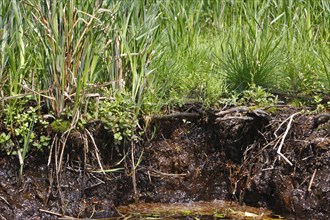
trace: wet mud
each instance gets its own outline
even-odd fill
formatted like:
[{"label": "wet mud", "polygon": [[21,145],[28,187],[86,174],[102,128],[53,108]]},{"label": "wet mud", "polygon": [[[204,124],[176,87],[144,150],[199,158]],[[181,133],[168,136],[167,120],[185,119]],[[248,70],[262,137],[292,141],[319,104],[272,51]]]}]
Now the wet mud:
[{"label": "wet mud", "polygon": [[[129,144],[121,149],[113,148],[112,135],[105,130],[100,123],[91,124],[88,129],[93,133],[100,157],[98,161],[91,139],[88,141],[89,149],[84,148],[84,141],[78,139],[78,135],[72,136],[65,151],[61,172],[57,172],[54,163],[48,164],[50,152],[32,153],[26,158],[23,177],[19,177],[19,163],[17,157],[0,154],[0,219],[57,219],[66,217],[85,218],[112,218],[130,215],[128,210],[134,203],[141,204],[188,204],[201,202],[224,201],[271,210],[273,217],[282,216],[288,219],[330,219],[330,113],[310,113],[306,110],[283,106],[260,109],[254,109],[243,107],[221,110],[203,110],[189,106],[166,116],[154,117],[150,123],[146,132],[146,138],[135,145],[134,160],[136,167],[136,192],[132,182],[132,164]],[[101,160],[105,173],[99,172]]]}]

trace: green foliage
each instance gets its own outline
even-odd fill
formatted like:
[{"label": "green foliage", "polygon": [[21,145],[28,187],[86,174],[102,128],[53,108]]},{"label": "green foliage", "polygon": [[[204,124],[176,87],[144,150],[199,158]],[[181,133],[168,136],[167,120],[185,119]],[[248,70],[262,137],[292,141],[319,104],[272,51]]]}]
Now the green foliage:
[{"label": "green foliage", "polygon": [[328,48],[325,44],[324,46],[321,50],[320,48],[320,54],[318,54],[319,59],[322,63],[323,70],[322,72],[322,68],[317,75],[320,75],[321,87],[320,89],[324,90],[326,92],[330,93],[330,63],[329,46]]},{"label": "green foliage", "polygon": [[1,1],[0,4],[0,14],[1,12],[0,25],[1,46],[0,51],[0,90],[3,86],[4,93],[11,95],[18,95],[21,91],[20,84],[26,74],[26,58],[27,54],[26,43],[23,38],[24,34],[25,23],[23,22],[22,9],[20,5],[16,0],[11,1]]},{"label": "green foliage", "polygon": [[261,87],[254,84],[252,84],[248,90],[243,91],[242,96],[238,101],[239,104],[248,105],[266,106],[273,105],[277,104],[277,97],[266,91]]},{"label": "green foliage", "polygon": [[283,39],[282,43],[287,49],[288,63],[282,67],[282,74],[280,74],[279,85],[282,91],[295,93],[305,93],[309,94],[313,91],[328,90],[330,89],[330,84],[326,82],[326,70],[322,69],[323,62],[326,58],[324,52],[329,53],[329,47],[327,42],[329,42],[329,33],[328,28],[322,29],[329,25],[329,13],[330,11],[329,2],[325,1],[284,1],[279,6],[283,11],[282,18],[278,19],[278,23],[283,27],[281,27]]},{"label": "green foliage", "polygon": [[59,133],[63,133],[70,129],[71,125],[70,125],[71,123],[69,121],[60,119],[58,119],[54,121],[50,124],[50,127],[54,132]]},{"label": "green foliage", "polygon": [[260,42],[256,39],[251,41],[243,37],[241,43],[237,44],[237,42],[233,43],[229,42],[230,46],[227,52],[224,52],[224,58],[220,59],[221,63],[220,65],[223,71],[226,75],[226,81],[230,87],[230,88],[238,91],[242,91],[248,88],[250,84],[254,84],[259,86],[270,87],[274,84],[275,79],[276,67],[280,65],[283,58],[279,56],[278,50],[278,46],[279,42],[275,42],[271,39],[267,40],[267,42]]},{"label": "green foliage", "polygon": [[[27,152],[31,144],[37,150],[43,150],[43,147],[47,147],[49,144],[50,138],[42,134],[42,133],[48,125],[48,122],[43,119],[39,112],[39,106],[32,106],[29,104],[29,100],[21,100],[17,100],[14,105],[7,105],[4,111],[5,115],[7,116],[4,120],[4,125],[6,130],[3,130],[0,137],[1,150],[5,150],[9,154],[13,152],[16,154],[18,149],[24,152],[24,156]],[[36,131],[36,129],[40,129]],[[16,149],[13,148],[16,147]]]},{"label": "green foliage", "polygon": [[323,112],[330,109],[330,101],[326,102],[328,103],[323,103],[323,96],[319,94],[315,94],[317,95],[314,95],[313,99],[313,103],[315,103],[315,112],[319,113],[322,112]]},{"label": "green foliage", "polygon": [[[10,135],[11,134],[2,132],[0,135],[0,145],[4,145],[9,143],[11,141],[10,136]],[[12,142],[8,145],[12,145],[13,144]],[[8,146],[5,146],[5,148],[8,148]]]},{"label": "green foliage", "polygon": [[73,119],[79,113],[80,105],[84,100],[86,91],[86,84],[95,78],[99,71],[98,66],[100,55],[107,49],[106,44],[112,37],[105,33],[112,28],[111,14],[115,13],[117,9],[116,5],[110,6],[109,9],[102,8],[102,4],[91,1],[87,1],[82,4],[78,4],[75,0],[65,1],[53,1],[49,4],[34,0],[24,6],[30,13],[26,15],[28,24],[33,31],[29,33],[32,36],[31,43],[36,53],[35,60],[40,64],[37,70],[37,78],[43,82],[37,86],[41,89],[45,89],[50,90],[46,100],[57,118],[60,118],[62,113],[66,110],[72,111]]},{"label": "green foliage", "polygon": [[185,42],[177,42],[175,46],[176,50],[169,48],[163,49],[163,54],[155,59],[159,62],[152,63],[152,67],[155,68],[153,83],[150,86],[147,92],[147,99],[149,106],[145,105],[145,107],[150,107],[149,111],[156,111],[165,105],[172,106],[187,102],[192,102],[196,101],[204,103],[206,105],[211,105],[219,99],[223,93],[224,89],[224,80],[220,73],[217,71],[212,61],[212,52],[215,52],[217,46],[219,46],[215,41],[212,45],[207,41],[211,40],[205,36],[201,35],[191,39],[192,44]]},{"label": "green foliage", "polygon": [[226,218],[226,214],[222,213],[216,213],[213,215],[215,218],[224,219]]},{"label": "green foliage", "polygon": [[192,211],[190,210],[181,210],[181,214],[184,216],[188,216],[192,214]]},{"label": "green foliage", "polygon": [[263,106],[276,105],[278,101],[276,96],[268,92],[263,88],[261,86],[257,86],[254,84],[251,85],[249,85],[249,88],[245,90],[240,93],[234,92],[230,94],[231,95],[226,98],[222,98],[219,102],[222,104],[234,106],[236,105],[257,106]]},{"label": "green foliage", "polygon": [[115,146],[122,144],[124,139],[129,140],[133,137],[135,129],[138,123],[134,113],[135,107],[135,103],[131,100],[129,96],[117,95],[116,97],[116,101],[112,100],[104,100],[99,103],[98,117],[104,124],[106,129],[110,130],[114,135]]},{"label": "green foliage", "polygon": [[190,100],[201,101],[208,105],[215,103],[223,93],[226,85],[232,90],[243,91],[253,84],[269,89],[297,92],[322,88],[326,91],[329,87],[328,44],[330,36],[328,29],[329,25],[329,3],[324,0],[315,2],[307,1],[210,1],[206,0],[198,1],[113,1],[99,2],[95,1],[79,2],[72,0],[63,2],[57,0],[50,3],[31,0],[19,4],[15,1],[2,1],[0,29],[2,30],[0,86],[5,88],[4,95],[8,96],[23,93],[21,85],[25,82],[28,88],[33,91],[48,90],[43,99],[47,102],[48,108],[54,112],[55,117],[59,118],[63,112],[71,112],[73,121],[78,116],[87,95],[92,92],[90,85],[107,82],[112,85],[112,89],[129,93],[136,104],[135,113],[158,110],[162,105],[180,103]]},{"label": "green foliage", "polygon": [[120,9],[116,26],[120,30],[119,33],[121,48],[120,54],[125,54],[122,59],[122,71],[126,72],[126,77],[124,80],[128,88],[131,95],[131,99],[135,104],[135,115],[139,114],[145,99],[144,95],[149,83],[149,80],[152,76],[154,69],[150,68],[150,64],[153,60],[154,47],[159,43],[159,30],[160,26],[159,21],[160,12],[158,10],[159,3],[155,2],[151,4],[145,4],[140,1],[135,1],[133,4],[129,1],[122,1]]}]

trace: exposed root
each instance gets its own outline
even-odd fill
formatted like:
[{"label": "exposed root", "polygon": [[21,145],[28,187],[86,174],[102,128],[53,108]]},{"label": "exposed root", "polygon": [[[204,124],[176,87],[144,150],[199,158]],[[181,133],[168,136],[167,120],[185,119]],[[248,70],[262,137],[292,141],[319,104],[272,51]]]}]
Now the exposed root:
[{"label": "exposed root", "polygon": [[310,192],[311,190],[312,185],[316,174],[317,169],[315,169],[313,173],[310,181],[308,187],[307,191]]},{"label": "exposed root", "polygon": [[245,116],[232,116],[234,117],[229,116],[228,117],[222,118],[217,118],[216,122],[217,120],[217,122],[229,120],[234,120],[236,119],[246,121],[251,121],[255,119],[253,117]]},{"label": "exposed root", "polygon": [[216,118],[217,117],[215,121],[218,122],[222,121],[239,119],[240,120],[251,121],[255,119],[255,117],[262,118],[266,121],[270,121],[270,117],[268,113],[260,109],[257,109],[253,110],[245,106],[241,106],[243,107],[236,107],[226,110],[215,113]]},{"label": "exposed root", "polygon": [[132,167],[132,171],[131,176],[132,174],[132,180],[134,195],[135,202],[137,203],[139,200],[137,189],[136,177],[136,173],[135,160],[134,155],[135,145],[133,139],[131,142],[131,159]]},{"label": "exposed root", "polygon": [[0,196],[0,199],[6,203],[9,207],[11,207],[10,204],[4,197]]},{"label": "exposed root", "polygon": [[85,128],[85,131],[91,140],[93,145],[95,149],[95,153],[97,160],[98,163],[103,174],[105,174],[102,164],[100,159],[99,152],[98,148],[92,135],[87,128],[86,130]]},{"label": "exposed root", "polygon": [[43,212],[51,215],[55,215],[56,216],[61,218],[59,219],[76,219],[78,218],[70,217],[72,216],[62,215],[62,214],[47,210],[43,209],[39,209],[40,212]]},{"label": "exposed root", "polygon": [[[286,157],[285,157],[281,151],[284,144],[285,139],[291,127],[292,122],[294,117],[297,115],[301,114],[303,112],[297,112],[293,114],[288,118],[284,121],[284,122],[288,120],[289,120],[288,125],[287,123],[287,127],[283,135],[282,134],[282,138],[279,147],[278,145],[277,154],[280,156],[291,166],[293,166],[292,162]],[[283,124],[282,122],[279,127],[275,132],[275,136],[277,136],[276,133],[280,128]],[[275,146],[276,148],[276,145]]]},{"label": "exposed root", "polygon": [[225,110],[215,113],[216,116],[218,117],[222,117],[228,114],[237,113],[235,114],[242,113],[249,111],[249,108],[245,106],[240,106],[242,107],[236,107]]},{"label": "exposed root", "polygon": [[148,171],[151,176],[162,178],[160,177],[169,177],[167,176],[176,177],[180,177],[187,176],[187,174],[185,173],[180,174],[166,173],[153,169],[150,170],[154,173],[153,174]]}]

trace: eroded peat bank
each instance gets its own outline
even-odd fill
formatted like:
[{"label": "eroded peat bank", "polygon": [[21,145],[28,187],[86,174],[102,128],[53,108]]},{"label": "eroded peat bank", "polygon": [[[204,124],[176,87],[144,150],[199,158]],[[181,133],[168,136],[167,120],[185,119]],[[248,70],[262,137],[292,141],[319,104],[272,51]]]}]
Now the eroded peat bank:
[{"label": "eroded peat bank", "polygon": [[[19,165],[17,157],[13,157],[2,155],[0,161],[0,218],[5,219],[60,219],[72,217],[79,218],[121,218],[128,217],[132,219],[146,217],[163,218],[168,216],[187,218],[191,216],[215,218],[238,218],[243,219],[260,218],[271,218],[328,219],[330,215],[329,202],[330,179],[329,175],[330,163],[330,117],[328,113],[316,114],[308,113],[302,109],[283,106],[255,109],[244,107],[229,108],[224,110],[202,110],[193,104],[166,115],[152,118],[145,139],[135,146],[135,190],[132,183],[132,164],[128,149],[115,149],[111,151],[104,149],[113,139],[100,124],[93,124],[94,138],[100,152],[98,161],[91,149],[87,152],[82,149],[84,145],[74,135],[69,138],[60,174],[56,173],[54,163],[47,164],[49,159],[47,155],[30,155],[27,159],[23,176],[19,178]],[[125,157],[122,167],[116,167],[116,163]],[[103,164],[104,174],[99,169],[99,161]],[[208,212],[201,208],[207,202]]]}]

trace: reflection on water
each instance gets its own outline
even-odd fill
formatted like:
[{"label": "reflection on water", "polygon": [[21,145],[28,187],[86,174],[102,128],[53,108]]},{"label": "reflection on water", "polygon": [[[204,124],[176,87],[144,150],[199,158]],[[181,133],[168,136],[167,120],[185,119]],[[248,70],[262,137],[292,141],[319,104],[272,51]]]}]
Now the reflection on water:
[{"label": "reflection on water", "polygon": [[147,219],[207,219],[274,219],[271,214],[271,211],[262,208],[258,208],[238,205],[237,203],[216,200],[211,202],[202,202],[180,203],[169,204],[157,203],[145,203],[133,204],[126,206],[122,206],[118,207],[118,211],[121,215],[127,219],[140,219],[138,218]]}]

